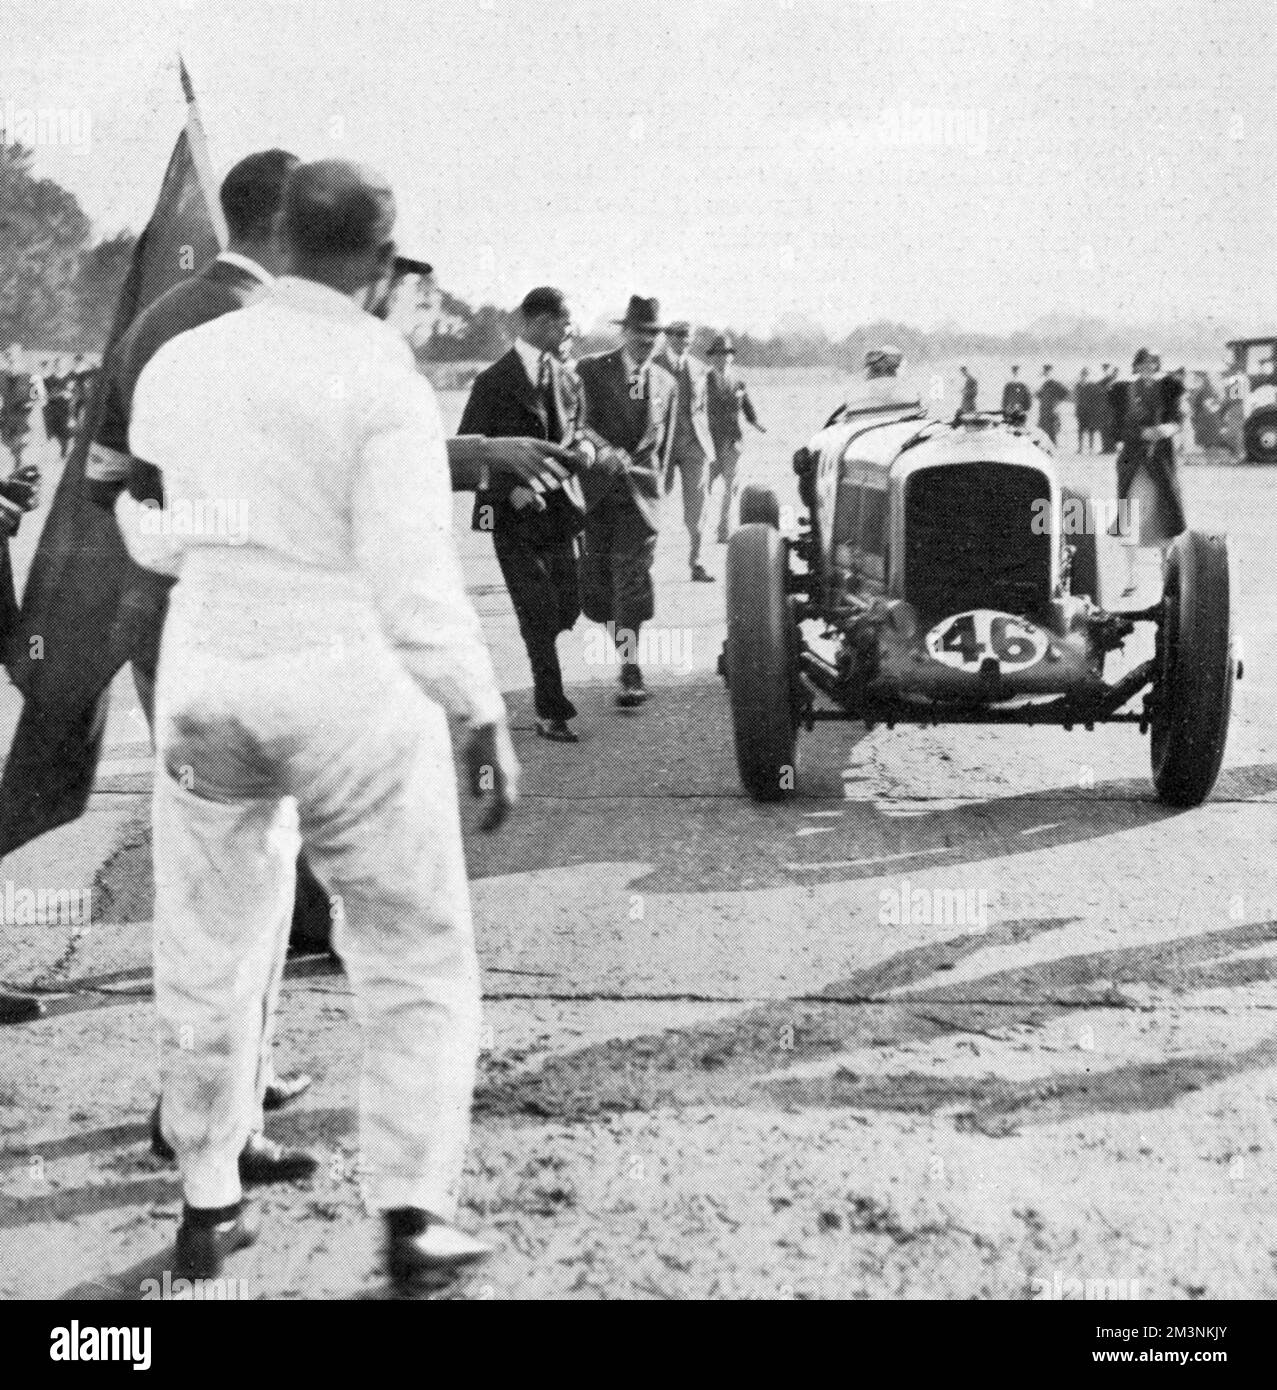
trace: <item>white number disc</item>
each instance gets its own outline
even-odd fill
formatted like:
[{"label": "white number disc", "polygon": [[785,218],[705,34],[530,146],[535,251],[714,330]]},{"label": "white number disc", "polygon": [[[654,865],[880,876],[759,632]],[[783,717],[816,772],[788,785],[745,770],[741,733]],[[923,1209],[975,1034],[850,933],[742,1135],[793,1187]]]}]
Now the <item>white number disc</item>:
[{"label": "white number disc", "polygon": [[1049,648],[1050,636],[1023,619],[989,610],[976,610],[947,617],[927,634],[926,649],[934,659],[952,667],[975,672],[988,657],[996,658],[1002,671],[1009,672],[1027,669],[1043,659]]}]

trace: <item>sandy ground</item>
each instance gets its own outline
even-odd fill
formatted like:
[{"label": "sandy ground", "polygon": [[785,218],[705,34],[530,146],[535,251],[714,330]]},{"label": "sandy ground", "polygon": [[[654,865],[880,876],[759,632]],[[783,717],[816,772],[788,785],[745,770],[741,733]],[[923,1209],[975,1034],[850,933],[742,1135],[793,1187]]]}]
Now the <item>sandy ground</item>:
[{"label": "sandy ground", "polygon": [[[459,1297],[1266,1298],[1276,1296],[1277,875],[1269,848],[1277,837],[1271,522],[1277,475],[1202,465],[1184,470],[1191,517],[1232,535],[1245,662],[1224,776],[1206,807],[1172,815],[1150,793],[1146,744],[1132,728],[876,730],[824,725],[802,739],[799,798],[766,808],[743,799],[736,781],[725,698],[711,671],[721,637],[723,587],[689,585],[676,517],[661,541],[658,620],[669,625],[671,665],[649,672],[657,697],[640,716],[617,715],[597,643],[585,625],[561,644],[581,709],[582,744],[566,749],[533,738],[525,695],[510,697],[528,787],[516,821],[497,838],[468,837],[485,976],[487,1032],[464,1201],[467,1220],[495,1235],[501,1250]],[[147,967],[149,913],[148,756],[130,692],[120,687],[109,754],[89,817],[7,860],[2,877],[33,886],[95,889],[88,928],[7,926],[0,979],[42,989],[48,1017],[0,1032],[0,1296],[130,1296],[162,1265],[180,1205],[175,1173],[149,1156],[144,1129],[154,1085]],[[227,1268],[248,1298],[381,1297],[372,1226],[359,1207],[356,1118],[357,1033],[343,976],[302,962],[284,987],[278,1063],[314,1073],[316,1086],[271,1128],[324,1158],[316,1182],[263,1191],[264,1238]],[[754,468],[788,487],[787,462],[832,392],[763,380],[755,396],[772,433],[754,444]],[[526,688],[526,665],[488,543],[464,534],[466,570],[510,691]],[[936,924],[887,916],[883,904],[935,888],[971,892],[980,920]],[[1111,461],[1067,460],[1070,477],[1111,489]]]}]

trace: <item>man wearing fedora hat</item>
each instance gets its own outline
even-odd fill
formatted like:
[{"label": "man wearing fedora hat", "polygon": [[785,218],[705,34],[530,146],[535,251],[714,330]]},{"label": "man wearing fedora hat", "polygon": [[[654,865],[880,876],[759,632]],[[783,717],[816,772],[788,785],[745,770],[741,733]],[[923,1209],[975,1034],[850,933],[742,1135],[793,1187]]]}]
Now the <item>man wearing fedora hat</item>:
[{"label": "man wearing fedora hat", "polygon": [[726,544],[728,537],[728,520],[735,479],[735,472],[742,448],[743,437],[742,416],[759,432],[766,432],[758,420],[746,386],[735,374],[733,364],[735,353],[734,344],[728,335],[720,335],[713,340],[708,351],[710,366],[707,387],[708,418],[715,451],[715,460],[710,477],[710,488],[718,475],[724,478],[723,500],[717,535],[718,544]]},{"label": "man wearing fedora hat", "polygon": [[692,329],[688,321],[675,321],[665,329],[665,345],[655,358],[676,380],[675,419],[666,474],[667,491],[672,490],[676,472],[681,480],[684,520],[689,536],[689,562],[692,581],[712,583],[713,577],[701,566],[702,522],[708,490],[710,470],[715,462],[715,450],[708,417],[708,371],[689,351]]},{"label": "man wearing fedora hat", "polygon": [[590,468],[580,475],[587,508],[582,569],[582,607],[587,619],[609,626],[622,663],[617,705],[633,709],[645,703],[647,694],[638,660],[638,643],[642,624],[654,616],[654,590],[652,581],[663,481],[673,431],[676,396],[675,379],[652,358],[661,329],[657,299],[632,296],[622,320],[623,344],[619,349],[581,359],[577,370],[584,390],[586,435],[599,450],[602,467]]}]

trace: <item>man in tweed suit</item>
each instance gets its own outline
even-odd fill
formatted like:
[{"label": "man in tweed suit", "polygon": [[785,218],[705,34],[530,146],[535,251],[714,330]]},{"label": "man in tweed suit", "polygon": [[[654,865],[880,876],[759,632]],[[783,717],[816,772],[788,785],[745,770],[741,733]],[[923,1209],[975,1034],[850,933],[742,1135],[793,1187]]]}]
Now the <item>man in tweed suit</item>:
[{"label": "man in tweed suit", "polygon": [[581,475],[587,508],[582,575],[582,608],[588,619],[609,626],[622,662],[617,705],[635,709],[649,698],[637,656],[641,626],[654,616],[653,566],[676,399],[675,379],[652,358],[661,330],[658,300],[633,296],[622,321],[623,345],[614,351],[581,359],[577,370],[585,393],[586,438],[598,448],[598,465]]},{"label": "man in tweed suit", "polygon": [[684,520],[689,536],[689,563],[693,582],[712,582],[713,578],[700,563],[703,518],[711,473],[716,457],[708,413],[708,369],[690,354],[691,325],[683,320],[669,324],[665,334],[665,345],[655,359],[676,379],[677,398],[667,473],[667,490],[672,490],[676,473],[681,481]]}]

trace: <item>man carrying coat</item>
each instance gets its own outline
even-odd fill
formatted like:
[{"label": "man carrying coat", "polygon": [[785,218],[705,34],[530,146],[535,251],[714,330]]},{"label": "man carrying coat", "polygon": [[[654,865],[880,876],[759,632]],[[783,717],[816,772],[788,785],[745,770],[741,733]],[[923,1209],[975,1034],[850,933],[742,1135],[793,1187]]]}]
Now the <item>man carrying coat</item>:
[{"label": "man carrying coat", "polygon": [[[585,521],[584,499],[574,476],[557,488],[538,494],[509,477],[498,477],[490,489],[476,492],[472,528],[490,532],[528,655],[533,681],[537,734],[553,741],[578,742],[569,722],[578,713],[565,691],[556,645],[558,635],[571,630],[580,614],[579,537]],[[547,286],[530,291],[520,306],[520,334],[512,349],[476,377],[458,431],[463,435],[534,437],[567,446],[576,436],[580,403],[562,356],[572,320],[563,293]]]},{"label": "man carrying coat", "polygon": [[689,562],[692,581],[713,583],[713,578],[700,563],[703,519],[710,477],[716,456],[708,413],[708,369],[690,354],[691,325],[685,321],[675,321],[665,330],[665,345],[655,359],[675,379],[677,390],[674,425],[667,466],[666,491],[672,491],[676,473],[681,481],[684,520],[689,536]]},{"label": "man carrying coat", "polygon": [[661,329],[657,299],[632,296],[622,321],[623,346],[613,351],[583,358],[577,366],[585,397],[586,438],[598,449],[597,465],[581,475],[587,507],[582,573],[582,605],[586,618],[609,627],[621,659],[620,690],[615,700],[620,708],[640,707],[649,697],[638,660],[640,628],[654,616],[655,597],[652,576],[664,483],[676,403],[676,380],[652,358]]}]

